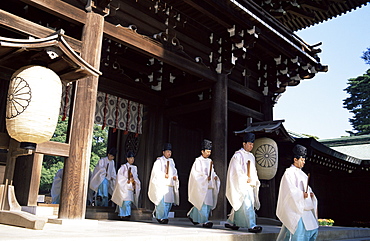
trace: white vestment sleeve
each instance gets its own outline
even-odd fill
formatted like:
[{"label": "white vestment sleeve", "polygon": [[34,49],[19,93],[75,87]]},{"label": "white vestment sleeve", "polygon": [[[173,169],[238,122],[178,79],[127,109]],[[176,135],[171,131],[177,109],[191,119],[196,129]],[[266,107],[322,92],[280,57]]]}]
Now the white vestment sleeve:
[{"label": "white vestment sleeve", "polygon": [[[307,176],[299,169],[293,166],[286,170],[281,180],[279,191],[277,207],[276,215],[288,230],[293,234],[295,233],[298,223],[302,216],[305,209],[309,206],[313,206],[312,212],[317,213],[317,201],[316,197],[312,197],[312,203],[306,206],[306,201],[303,196],[304,190],[303,184],[307,184]],[[307,198],[311,199],[310,197]]]},{"label": "white vestment sleeve", "polygon": [[[162,156],[154,162],[149,183],[148,194],[149,199],[157,206],[161,200],[168,191],[169,186],[173,187],[174,195],[174,204],[179,206],[179,180],[177,174],[177,169],[175,168],[175,164],[172,158],[166,159]],[[170,166],[169,167],[169,177],[165,178],[167,161],[169,161]],[[177,176],[177,181],[173,180],[173,176]]]},{"label": "white vestment sleeve", "polygon": [[253,188],[247,184],[247,176],[242,167],[242,159],[241,154],[235,153],[231,160],[229,165],[227,174],[226,191],[226,196],[230,204],[235,211],[239,210],[243,202],[248,188]]}]

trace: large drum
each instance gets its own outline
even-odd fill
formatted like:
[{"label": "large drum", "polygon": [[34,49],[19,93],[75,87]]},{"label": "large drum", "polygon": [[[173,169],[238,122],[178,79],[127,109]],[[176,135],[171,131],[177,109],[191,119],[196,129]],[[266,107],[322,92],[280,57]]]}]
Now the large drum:
[{"label": "large drum", "polygon": [[275,175],[277,171],[278,163],[278,150],[276,142],[273,139],[264,137],[255,140],[254,145],[252,152],[254,154],[256,162],[256,167],[259,179],[265,180],[269,180],[273,178]]}]

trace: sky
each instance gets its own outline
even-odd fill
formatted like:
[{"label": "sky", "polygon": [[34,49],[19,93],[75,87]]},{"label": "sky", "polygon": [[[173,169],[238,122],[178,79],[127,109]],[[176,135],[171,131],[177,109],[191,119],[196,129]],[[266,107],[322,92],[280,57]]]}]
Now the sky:
[{"label": "sky", "polygon": [[343,100],[349,96],[344,90],[347,87],[348,79],[362,76],[370,68],[361,57],[366,50],[370,47],[370,4],[332,19],[299,31],[295,33],[303,40],[310,45],[322,42],[320,47],[322,51],[319,55],[322,64],[330,66],[328,72],[320,72],[316,74],[314,78],[307,80],[301,80],[300,84],[294,87],[288,86],[286,90],[279,99],[273,110],[274,120],[286,120],[283,124],[286,130],[301,134],[305,134],[316,136],[320,139],[328,139],[337,138],[350,135],[345,131],[354,131],[348,119],[353,117],[353,114],[343,107]]}]

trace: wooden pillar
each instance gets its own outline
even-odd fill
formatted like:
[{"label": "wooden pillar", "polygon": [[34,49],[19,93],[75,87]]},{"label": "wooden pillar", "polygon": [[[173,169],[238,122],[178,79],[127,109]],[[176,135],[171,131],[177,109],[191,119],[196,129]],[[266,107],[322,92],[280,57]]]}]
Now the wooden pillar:
[{"label": "wooden pillar", "polygon": [[264,121],[268,121],[273,120],[273,104],[274,104],[272,100],[272,96],[270,95],[266,96],[264,96],[264,102],[262,106],[262,112],[264,115]]},{"label": "wooden pillar", "polygon": [[[148,125],[147,133],[143,132],[143,136],[142,140],[146,143],[139,144],[145,146],[145,152],[144,161],[145,163],[143,167],[137,167],[143,170],[144,175],[140,179],[142,183],[149,183],[153,164],[157,157],[161,155],[164,142],[168,141],[165,129],[168,131],[168,127],[164,128],[165,124],[163,107],[157,106],[151,106],[149,109],[148,118],[144,119],[143,122],[149,122],[142,125]],[[148,185],[142,185],[141,193],[142,199],[142,207],[150,210],[154,210],[154,205],[149,199],[147,194],[148,192]]]},{"label": "wooden pillar", "polygon": [[[84,219],[85,217],[87,192],[88,188],[88,172],[90,161],[95,109],[98,84],[98,77],[91,76],[84,79],[77,81],[73,114],[70,139],[70,153],[65,162],[63,180],[61,192],[61,202],[59,208],[59,218],[66,219]],[[82,46],[81,57],[95,68],[99,70],[101,53],[103,33],[104,19],[102,15],[92,12],[88,12],[82,38],[83,45]]]},{"label": "wooden pillar", "polygon": [[28,197],[28,206],[37,206],[37,202],[38,198],[40,183],[42,167],[43,159],[44,155],[43,154],[35,153],[33,156],[33,163],[31,173],[30,185]]},{"label": "wooden pillar", "polygon": [[18,157],[15,164],[14,179],[13,183],[16,195],[18,201],[21,206],[37,206],[37,202],[39,190],[43,158],[43,154],[39,154],[35,153],[36,154],[23,156]]},{"label": "wooden pillar", "polygon": [[218,199],[218,203],[216,208],[213,212],[213,219],[225,219],[227,214],[227,201],[225,195],[226,182],[227,168],[227,153],[228,113],[227,108],[228,94],[227,87],[228,78],[226,74],[220,74],[217,81],[214,86],[212,92],[212,122],[211,129],[213,145],[212,152],[212,160],[214,161],[215,169],[221,181],[221,185],[219,194]]},{"label": "wooden pillar", "polygon": [[5,183],[5,180],[8,180],[8,183],[12,183],[14,176],[15,165],[16,161],[16,156],[15,158],[12,154],[19,148],[19,142],[11,138],[10,138],[9,142],[9,146],[7,156],[7,161],[6,166],[3,183]]}]

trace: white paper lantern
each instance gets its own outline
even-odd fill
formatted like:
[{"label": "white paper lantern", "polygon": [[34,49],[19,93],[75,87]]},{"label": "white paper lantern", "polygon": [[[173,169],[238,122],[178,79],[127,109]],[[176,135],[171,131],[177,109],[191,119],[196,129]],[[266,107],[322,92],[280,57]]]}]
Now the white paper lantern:
[{"label": "white paper lantern", "polygon": [[10,83],[8,93],[6,115],[6,125],[9,135],[16,140],[20,142],[26,142],[38,144],[44,142],[49,141],[53,134],[57,124],[62,91],[62,84],[58,75],[53,71],[45,67],[33,65],[23,67],[15,72],[12,77]]},{"label": "white paper lantern", "polygon": [[252,152],[254,154],[256,161],[256,167],[259,179],[265,180],[269,180],[273,178],[275,175],[277,171],[278,163],[278,150],[276,142],[272,139],[264,137],[263,138],[259,138],[255,140],[254,145]]}]

